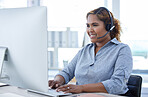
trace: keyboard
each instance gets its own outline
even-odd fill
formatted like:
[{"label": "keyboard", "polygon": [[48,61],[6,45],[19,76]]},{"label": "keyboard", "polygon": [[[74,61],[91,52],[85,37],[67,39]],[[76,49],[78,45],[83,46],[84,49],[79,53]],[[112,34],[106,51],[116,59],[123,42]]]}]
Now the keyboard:
[{"label": "keyboard", "polygon": [[47,92],[43,92],[30,89],[27,89],[28,91],[40,94],[48,95],[49,96],[58,97],[64,95],[71,95],[73,93],[65,93],[61,91],[57,92],[56,89],[48,89],[48,91]]},{"label": "keyboard", "polygon": [[71,95],[73,93],[65,93],[61,91],[57,92],[56,89],[49,89],[48,92],[49,94],[58,95],[56,96],[67,95]]}]

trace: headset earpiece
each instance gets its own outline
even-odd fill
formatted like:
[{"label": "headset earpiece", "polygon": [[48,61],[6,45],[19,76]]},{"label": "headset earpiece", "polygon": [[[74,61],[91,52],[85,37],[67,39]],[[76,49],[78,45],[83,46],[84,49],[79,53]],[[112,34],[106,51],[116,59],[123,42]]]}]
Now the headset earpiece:
[{"label": "headset earpiece", "polygon": [[112,24],[107,24],[106,27],[106,31],[110,31],[111,25]]},{"label": "headset earpiece", "polygon": [[110,11],[106,8],[104,7],[100,7],[99,10],[95,10],[97,11],[93,13],[97,14],[102,12],[101,11],[102,9],[106,10],[109,16],[110,20],[110,23],[112,24],[107,24],[105,28],[107,29],[105,30],[110,32],[112,27],[113,28],[114,28],[113,25],[114,27],[113,18],[111,15]]}]

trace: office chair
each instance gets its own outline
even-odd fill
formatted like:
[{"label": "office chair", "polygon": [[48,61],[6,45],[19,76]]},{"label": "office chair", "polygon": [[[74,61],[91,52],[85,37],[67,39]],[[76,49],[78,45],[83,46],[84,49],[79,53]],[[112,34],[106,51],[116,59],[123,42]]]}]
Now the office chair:
[{"label": "office chair", "polygon": [[130,92],[136,97],[140,97],[141,95],[141,89],[142,81],[142,77],[138,75],[131,75],[128,81],[127,85],[129,89]]}]

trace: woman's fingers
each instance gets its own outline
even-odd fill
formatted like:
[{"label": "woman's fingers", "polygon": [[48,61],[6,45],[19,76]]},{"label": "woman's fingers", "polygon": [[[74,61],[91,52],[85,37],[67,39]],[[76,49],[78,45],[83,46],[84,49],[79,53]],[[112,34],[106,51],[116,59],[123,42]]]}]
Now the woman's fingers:
[{"label": "woman's fingers", "polygon": [[57,92],[60,91],[62,91],[66,93],[81,93],[82,91],[82,87],[79,85],[67,84],[69,85],[64,85],[57,88]]},{"label": "woman's fingers", "polygon": [[49,87],[52,88],[56,88],[60,86],[58,82],[53,80],[49,80],[48,84],[49,82]]},{"label": "woman's fingers", "polygon": [[64,85],[62,86],[61,86],[57,88],[57,92],[60,91],[62,91],[66,93],[70,93],[72,88],[71,89],[71,85]]}]

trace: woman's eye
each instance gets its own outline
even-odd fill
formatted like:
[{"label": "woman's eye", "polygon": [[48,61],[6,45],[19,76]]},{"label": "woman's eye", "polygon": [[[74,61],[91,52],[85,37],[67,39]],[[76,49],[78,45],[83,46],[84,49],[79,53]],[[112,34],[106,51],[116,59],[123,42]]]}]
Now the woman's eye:
[{"label": "woman's eye", "polygon": [[97,25],[92,25],[95,26],[99,26]]},{"label": "woman's eye", "polygon": [[87,24],[86,25],[87,27],[91,27]]}]

